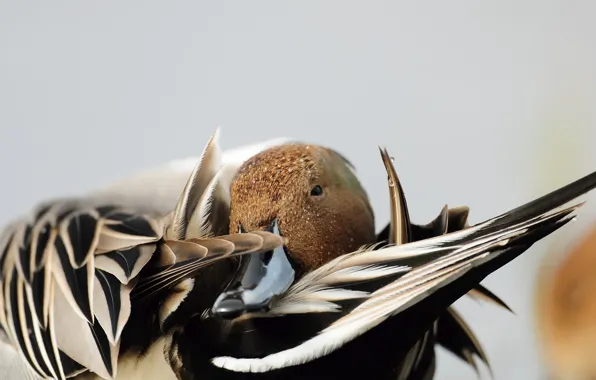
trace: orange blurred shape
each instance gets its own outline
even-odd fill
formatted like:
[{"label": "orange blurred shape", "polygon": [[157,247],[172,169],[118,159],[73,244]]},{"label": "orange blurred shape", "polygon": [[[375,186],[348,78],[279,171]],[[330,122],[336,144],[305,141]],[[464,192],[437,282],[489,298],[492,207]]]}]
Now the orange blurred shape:
[{"label": "orange blurred shape", "polygon": [[581,380],[596,379],[596,228],[585,233],[580,243],[568,251],[559,266],[549,275],[545,274],[539,284],[537,296],[537,326],[546,366],[555,380]]}]

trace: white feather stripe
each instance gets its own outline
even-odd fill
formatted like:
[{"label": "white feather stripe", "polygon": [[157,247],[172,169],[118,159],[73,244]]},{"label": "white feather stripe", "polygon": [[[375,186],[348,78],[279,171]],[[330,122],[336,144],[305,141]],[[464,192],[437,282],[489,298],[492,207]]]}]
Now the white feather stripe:
[{"label": "white feather stripe", "polygon": [[47,259],[45,266],[42,270],[44,271],[44,297],[42,301],[42,307],[43,321],[40,322],[43,328],[47,328],[48,324],[49,312],[51,303],[50,302],[51,299],[50,294],[52,288],[51,285],[53,281],[52,268],[52,261]]},{"label": "white feather stripe", "polygon": [[[61,378],[60,374],[56,373],[55,369],[53,367],[47,352],[47,347],[44,347],[41,333],[40,328],[40,324],[34,311],[35,309],[32,290],[30,286],[25,287],[27,303],[32,315],[33,325],[29,327],[33,330],[36,341],[34,342],[36,349],[40,352],[43,359],[46,367],[50,370],[51,374],[54,378]],[[50,287],[49,291],[53,290]]]},{"label": "white feather stripe", "polygon": [[70,358],[87,368],[91,371],[106,379],[111,379],[91,331],[90,327],[87,321],[75,312],[64,293],[60,287],[56,287],[54,294],[53,312],[56,317],[54,321],[54,329],[58,347]]},{"label": "white feather stripe", "polygon": [[357,335],[354,331],[359,331],[366,331],[373,327],[373,322],[369,321],[355,327],[353,331],[348,329],[331,331],[325,334],[320,334],[296,347],[273,354],[260,359],[239,359],[231,357],[217,357],[211,360],[215,366],[237,372],[244,372],[261,373],[276,369],[302,364],[308,362],[332,352]]},{"label": "white feather stripe", "polygon": [[116,380],[118,377],[118,362],[120,350],[120,347],[121,341],[118,341],[116,345],[111,348],[111,357],[110,357],[114,374],[112,379],[107,379],[110,380]]},{"label": "white feather stripe", "polygon": [[22,278],[26,278],[26,269],[22,268],[22,264],[19,258],[19,250],[22,246],[22,242],[24,238],[25,232],[27,226],[24,222],[23,224],[18,225],[15,231],[13,239],[9,247],[7,254],[14,258],[14,264],[12,264],[16,266],[17,271]]},{"label": "white feather stripe", "polygon": [[134,286],[133,284],[128,284],[124,285],[121,285],[121,311],[118,318],[118,323],[116,333],[116,341],[119,345],[122,333],[124,329],[132,311],[132,308],[130,296],[132,290]]},{"label": "white feather stripe", "polygon": [[337,288],[330,288],[314,287],[309,292],[305,292],[289,295],[273,305],[270,311],[271,313],[280,315],[287,314],[293,314],[308,313],[310,309],[313,312],[334,312],[339,310],[340,306],[332,302],[337,301],[364,298],[368,297],[368,292]]},{"label": "white feather stripe", "polygon": [[13,305],[13,307],[16,307],[19,318],[19,320],[14,322],[19,324],[22,332],[23,330],[22,338],[26,347],[22,347],[28,354],[32,362],[32,366],[40,373],[44,373],[43,372],[40,365],[35,355],[32,347],[32,343],[30,339],[30,334],[25,333],[30,330],[26,320],[25,314],[26,298],[24,287],[25,283],[24,278],[17,274],[16,288],[17,294],[17,305]]},{"label": "white feather stripe", "polygon": [[94,301],[94,288],[95,282],[94,284],[95,275],[94,277],[95,269],[95,259],[94,255],[91,255],[87,262],[85,267],[86,269],[87,278],[88,294],[87,293],[90,310],[92,318],[91,323],[95,323],[95,314],[93,309]]},{"label": "white feather stripe", "polygon": [[311,294],[309,298],[328,301],[337,301],[353,299],[364,298],[370,294],[368,292],[338,288],[329,288],[316,291]]},{"label": "white feather stripe", "polygon": [[317,313],[338,312],[342,309],[339,305],[332,302],[321,300],[310,300],[308,299],[303,301],[294,303],[290,302],[284,302],[283,304],[277,305],[269,311],[274,315],[276,314],[281,315],[298,314]]},{"label": "white feather stripe", "polygon": [[405,266],[374,265],[368,265],[366,266],[357,266],[340,269],[324,277],[320,282],[327,284],[337,284],[341,283],[362,281],[374,279],[378,279],[392,275],[406,272],[412,268]]},{"label": "white feather stripe", "polygon": [[60,352],[58,348],[58,342],[56,337],[55,320],[56,319],[54,307],[55,293],[60,291],[55,281],[53,279],[50,283],[50,289],[49,293],[50,297],[50,304],[51,306],[48,315],[48,326],[50,334],[51,348],[57,361],[58,365],[57,371],[58,371],[60,375],[59,379],[61,380],[65,379],[62,362],[60,356]]}]

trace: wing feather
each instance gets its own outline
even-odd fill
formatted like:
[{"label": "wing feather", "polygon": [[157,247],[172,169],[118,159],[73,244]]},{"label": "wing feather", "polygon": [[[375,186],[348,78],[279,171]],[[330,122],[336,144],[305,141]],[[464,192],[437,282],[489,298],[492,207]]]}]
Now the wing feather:
[{"label": "wing feather", "polygon": [[186,242],[178,241],[165,241],[160,248],[172,251],[177,259],[176,263],[162,268],[150,275],[141,277],[132,294],[132,300],[142,300],[154,294],[161,293],[166,289],[174,286],[186,279],[193,276],[197,271],[217,260],[253,253],[267,251],[283,245],[286,241],[280,236],[272,233],[259,231],[248,233],[218,236],[217,238],[195,239]]},{"label": "wing feather", "polygon": [[272,250],[284,244],[285,240],[279,235],[267,232],[256,232],[231,235],[224,235],[213,238],[192,239],[192,241],[164,241],[160,246],[161,250],[176,257],[176,262],[153,271],[153,273],[141,276],[132,293],[131,298],[133,302],[142,302],[156,295],[162,296],[166,293],[167,297],[160,303],[159,310],[160,327],[164,328],[167,320],[175,312],[194,286],[193,276],[200,270],[218,260],[236,257],[247,254]]},{"label": "wing feather", "polygon": [[146,244],[123,250],[117,250],[96,256],[95,261],[96,269],[100,269],[107,272],[114,276],[124,285],[128,284],[132,279],[136,277],[149,261],[151,259],[156,248],[156,244]]},{"label": "wing feather", "polygon": [[117,277],[101,269],[97,269],[95,275],[94,298],[96,309],[95,313],[100,324],[104,329],[111,344],[115,345],[119,338],[124,326],[123,323],[127,320],[130,315],[130,302],[129,295],[131,288],[122,284]]},{"label": "wing feather", "polygon": [[[347,290],[346,285],[358,289],[358,284],[342,283],[336,272],[352,267],[359,267],[364,272],[387,266],[401,269],[389,274],[391,281],[362,298],[360,302],[344,309],[341,303],[334,302],[338,310],[336,320],[313,337],[291,348],[270,354],[262,358],[245,358],[217,357],[211,360],[216,366],[239,372],[263,372],[307,362],[331,352],[389,318],[427,299],[437,291],[472,275],[476,269],[492,261],[503,264],[498,258],[510,251],[512,255],[521,253],[537,240],[552,232],[573,219],[573,213],[581,204],[560,210],[555,203],[551,209],[526,214],[525,218],[509,218],[509,223],[494,229],[495,218],[471,228],[424,240],[397,246],[387,246],[375,251],[360,251],[340,257],[305,276],[289,289],[287,295],[293,296],[289,303],[282,295],[279,305],[296,310],[304,303],[303,313],[311,312],[311,304],[321,298],[314,296],[321,287],[329,286],[325,283],[330,276],[335,276],[336,287]],[[412,256],[416,258],[416,265],[412,267],[402,264],[411,260]],[[271,308],[272,315],[276,315],[275,304]]]},{"label": "wing feather", "polygon": [[505,309],[512,313],[513,311],[501,298],[496,295],[491,291],[483,286],[479,284],[474,288],[467,293],[467,296],[478,300],[482,300]]},{"label": "wing feather", "polygon": [[159,240],[163,232],[163,222],[116,206],[93,207],[84,199],[70,199],[44,204],[36,210],[31,218],[18,221],[5,229],[0,248],[0,288],[2,292],[0,315],[0,326],[6,331],[11,343],[18,347],[24,359],[39,376],[61,379],[88,370],[109,379],[115,376],[120,336],[131,311],[130,298],[131,282],[149,261],[157,245],[151,243]]},{"label": "wing feather", "polygon": [[216,172],[211,180],[207,185],[199,200],[198,204],[190,215],[186,230],[192,233],[186,235],[186,239],[216,236],[227,233],[229,224],[230,202],[229,184],[222,180],[226,173],[224,167]]},{"label": "wing feather", "polygon": [[[222,165],[222,153],[219,146],[219,129],[217,129],[210,139],[192,173],[183,191],[179,201],[173,213],[172,222],[169,226],[166,232],[165,237],[172,240],[186,240],[195,237],[196,232],[191,232],[189,228],[189,221],[194,220],[193,215],[208,186]],[[200,224],[197,232],[201,231]]]},{"label": "wing feather", "polygon": [[0,378],[3,379],[32,380],[42,380],[22,359],[16,350],[9,344],[3,340],[2,334],[0,331],[0,358],[2,358],[0,362]]},{"label": "wing feather", "polygon": [[53,312],[56,317],[54,323],[55,336],[57,345],[64,354],[73,360],[84,365],[89,370],[104,378],[111,379],[113,374],[110,371],[110,361],[105,361],[107,347],[100,342],[98,344],[91,324],[75,313],[61,288],[57,287],[54,293]]},{"label": "wing feather", "polygon": [[76,268],[71,265],[67,251],[62,237],[58,235],[55,240],[53,250],[51,254],[51,263],[55,280],[64,293],[68,301],[78,314],[90,323],[93,323],[92,297],[93,285],[94,262],[93,259],[88,260],[86,264],[80,268]]}]

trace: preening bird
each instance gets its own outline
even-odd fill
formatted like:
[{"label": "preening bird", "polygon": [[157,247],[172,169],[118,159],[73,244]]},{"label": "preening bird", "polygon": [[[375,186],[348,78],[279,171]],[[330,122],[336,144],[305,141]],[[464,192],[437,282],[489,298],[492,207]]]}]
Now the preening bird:
[{"label": "preening bird", "polygon": [[[351,164],[337,152],[321,146],[288,142],[273,145],[233,163],[222,160],[217,131],[209,142],[174,206],[168,209],[158,201],[141,202],[123,186],[87,197],[52,201],[37,207],[30,217],[7,225],[0,243],[0,326],[30,370],[45,378],[162,379],[282,379],[368,377],[376,379],[431,379],[434,373],[434,345],[441,344],[472,364],[474,354],[486,359],[476,339],[460,316],[449,306],[466,294],[506,305],[479,284],[481,280],[528,249],[534,243],[569,222],[581,204],[567,204],[596,186],[596,172],[534,201],[473,226],[467,224],[468,208],[444,209],[434,221],[424,226],[411,223],[404,194],[387,151],[381,151],[390,190],[391,224],[376,235],[373,210]],[[150,182],[145,177],[143,185],[159,188],[161,181]]]},{"label": "preening bird", "polygon": [[580,241],[565,252],[561,262],[553,268],[545,269],[541,274],[536,296],[537,300],[536,319],[541,350],[552,380],[596,379],[596,364],[593,359],[592,354],[596,348],[596,301],[594,290],[596,290],[596,278],[593,273],[596,266],[596,228],[592,227],[585,232]]}]

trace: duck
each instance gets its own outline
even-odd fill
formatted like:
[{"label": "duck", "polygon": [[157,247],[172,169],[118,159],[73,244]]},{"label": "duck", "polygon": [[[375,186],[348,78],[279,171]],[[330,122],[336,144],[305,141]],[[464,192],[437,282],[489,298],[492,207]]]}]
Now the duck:
[{"label": "duck", "polygon": [[579,240],[563,251],[561,260],[548,267],[544,266],[539,273],[535,296],[536,300],[535,320],[537,329],[537,338],[546,369],[552,379],[589,379],[596,377],[596,366],[593,362],[591,352],[596,346],[596,338],[594,334],[596,323],[596,309],[592,291],[596,285],[592,271],[596,262],[595,258],[596,246],[596,227],[592,224],[579,235]]},{"label": "duck", "polygon": [[573,220],[582,203],[567,205],[596,186],[596,172],[542,197],[471,227],[467,222],[467,208],[443,209],[434,222],[421,226],[410,223],[404,196],[387,151],[381,153],[388,175],[392,221],[381,233],[375,234],[372,208],[351,164],[341,154],[321,146],[288,142],[263,149],[235,166],[224,164],[215,131],[174,206],[167,214],[148,204],[119,201],[107,191],[101,196],[54,200],[39,205],[30,216],[8,224],[0,241],[0,328],[31,371],[43,378],[156,379],[261,379],[343,378],[347,376],[368,376],[380,379],[431,379],[434,375],[434,343],[449,347],[468,362],[472,354],[483,356],[479,344],[451,305],[466,294],[504,304],[479,284],[481,280],[530,248],[535,243]]}]

